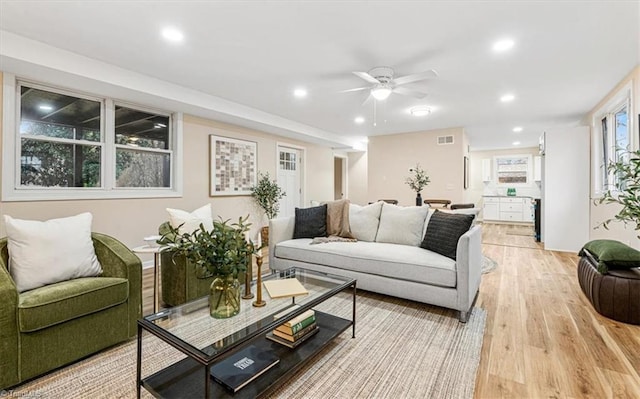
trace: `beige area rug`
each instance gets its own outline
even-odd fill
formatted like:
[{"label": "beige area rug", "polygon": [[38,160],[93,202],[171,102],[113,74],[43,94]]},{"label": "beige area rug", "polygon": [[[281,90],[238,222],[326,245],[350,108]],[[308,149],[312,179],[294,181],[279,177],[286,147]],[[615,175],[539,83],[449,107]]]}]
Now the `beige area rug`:
[{"label": "beige area rug", "polygon": [[498,265],[496,261],[487,256],[483,255],[482,266],[482,273],[485,274],[490,272],[494,270]]},{"label": "beige area rug", "polygon": [[[467,324],[458,322],[454,311],[367,292],[360,292],[357,299],[356,339],[352,339],[350,329],[342,334],[287,381],[282,387],[269,393],[269,398],[473,398],[476,374],[480,358],[486,314],[483,309],[475,308]],[[9,397],[78,398],[135,398],[136,358],[137,340],[132,340],[14,389],[3,393]],[[147,376],[182,358],[182,354],[146,333],[143,339],[143,376]],[[351,296],[343,292],[317,308],[346,317],[351,316]],[[150,394],[143,389],[143,398],[151,398]]]}]

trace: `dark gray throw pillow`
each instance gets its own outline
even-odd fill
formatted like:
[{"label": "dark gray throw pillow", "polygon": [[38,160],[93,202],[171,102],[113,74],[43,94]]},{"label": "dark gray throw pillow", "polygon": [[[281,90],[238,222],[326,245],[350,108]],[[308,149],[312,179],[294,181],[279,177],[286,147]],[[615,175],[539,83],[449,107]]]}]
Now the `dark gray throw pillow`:
[{"label": "dark gray throw pillow", "polygon": [[460,237],[469,230],[475,216],[476,215],[442,212],[437,209],[429,220],[424,238],[420,246],[425,249],[435,252],[452,259],[456,261],[456,256],[457,244]]},{"label": "dark gray throw pillow", "polygon": [[295,222],[293,239],[303,238],[327,237],[326,225],[327,211],[327,206],[325,203],[324,205],[307,208],[295,208]]}]

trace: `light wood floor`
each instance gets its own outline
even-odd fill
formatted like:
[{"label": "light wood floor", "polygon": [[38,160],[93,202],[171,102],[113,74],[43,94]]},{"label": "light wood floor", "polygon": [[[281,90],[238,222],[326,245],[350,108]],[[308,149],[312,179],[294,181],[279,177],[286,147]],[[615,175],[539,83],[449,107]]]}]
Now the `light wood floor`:
[{"label": "light wood floor", "polygon": [[[498,262],[498,268],[483,276],[477,306],[487,311],[487,321],[475,393],[475,398],[640,398],[640,327],[616,322],[601,316],[593,309],[578,286],[576,270],[578,258],[575,254],[546,251],[533,239],[533,229],[529,227],[491,224],[485,224],[483,228],[483,253]],[[153,277],[151,268],[143,272],[143,302],[145,315],[151,312],[153,300]]]}]

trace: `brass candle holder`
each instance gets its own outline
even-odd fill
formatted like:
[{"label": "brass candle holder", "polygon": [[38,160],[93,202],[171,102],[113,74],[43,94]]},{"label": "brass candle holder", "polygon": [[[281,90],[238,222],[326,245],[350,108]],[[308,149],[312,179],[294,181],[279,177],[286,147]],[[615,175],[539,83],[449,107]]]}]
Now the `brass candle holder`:
[{"label": "brass candle holder", "polygon": [[248,269],[245,273],[245,291],[242,297],[242,299],[250,299],[254,298],[254,294],[251,291],[251,287],[252,275],[251,270]]},{"label": "brass candle holder", "polygon": [[256,300],[252,304],[253,306],[258,307],[262,307],[266,305],[266,302],[262,298],[262,279],[261,268],[263,261],[262,255],[256,255],[257,275],[257,291],[256,296],[257,294]]}]

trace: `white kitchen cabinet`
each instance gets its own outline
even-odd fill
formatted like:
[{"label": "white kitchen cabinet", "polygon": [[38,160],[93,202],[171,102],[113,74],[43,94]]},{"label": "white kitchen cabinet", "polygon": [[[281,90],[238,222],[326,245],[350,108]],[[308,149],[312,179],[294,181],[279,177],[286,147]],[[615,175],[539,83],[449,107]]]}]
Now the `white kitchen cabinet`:
[{"label": "white kitchen cabinet", "polygon": [[494,197],[485,197],[483,203],[483,220],[495,220],[499,219],[499,199]]},{"label": "white kitchen cabinet", "polygon": [[536,182],[540,182],[542,179],[542,160],[540,156],[535,156],[534,159],[534,170],[533,168],[534,180]]},{"label": "white kitchen cabinet", "polygon": [[491,159],[487,158],[488,159],[482,159],[482,181],[485,182],[489,182],[492,180],[491,167]]},{"label": "white kitchen cabinet", "polygon": [[517,222],[533,222],[532,211],[531,198],[525,197],[483,197],[483,220],[492,221]]}]

